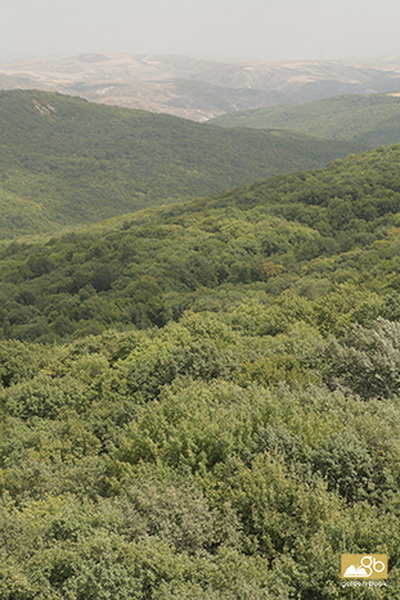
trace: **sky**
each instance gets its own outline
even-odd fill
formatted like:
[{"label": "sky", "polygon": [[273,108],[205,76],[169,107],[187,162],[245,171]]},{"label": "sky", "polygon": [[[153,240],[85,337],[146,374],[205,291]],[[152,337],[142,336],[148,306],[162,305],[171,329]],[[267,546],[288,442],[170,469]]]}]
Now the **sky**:
[{"label": "sky", "polygon": [[86,53],[129,53],[134,54],[169,53],[218,58],[272,61],[312,59],[329,59],[353,57],[377,57],[393,52],[400,54],[399,28],[400,20],[400,0],[0,0],[0,62],[7,61],[72,55]]}]

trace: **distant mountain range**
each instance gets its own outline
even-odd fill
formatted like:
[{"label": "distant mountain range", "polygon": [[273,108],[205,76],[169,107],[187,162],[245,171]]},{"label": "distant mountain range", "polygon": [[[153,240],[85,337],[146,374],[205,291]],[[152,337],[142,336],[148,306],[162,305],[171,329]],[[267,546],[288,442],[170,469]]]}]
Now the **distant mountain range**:
[{"label": "distant mountain range", "polygon": [[73,57],[0,64],[0,88],[40,89],[81,96],[96,102],[171,114],[199,121],[203,121],[227,112],[250,109],[281,103],[306,102],[336,95],[390,92],[400,91],[400,57],[388,57],[377,60],[300,61],[275,63],[259,62],[234,62],[169,55],[135,55],[87,54]]},{"label": "distant mountain range", "polygon": [[241,111],[220,116],[209,122],[225,127],[265,129],[270,130],[275,128],[328,139],[345,140],[361,144],[369,148],[400,142],[400,92],[387,94],[362,95],[353,95],[333,97],[309,103],[294,105],[282,105],[266,107],[257,110]]}]

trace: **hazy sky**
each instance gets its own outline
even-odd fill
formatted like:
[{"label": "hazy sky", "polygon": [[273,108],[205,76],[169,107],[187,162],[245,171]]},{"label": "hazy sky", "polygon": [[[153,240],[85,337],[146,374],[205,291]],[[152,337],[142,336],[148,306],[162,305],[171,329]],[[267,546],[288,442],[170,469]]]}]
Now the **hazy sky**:
[{"label": "hazy sky", "polygon": [[173,53],[212,57],[275,60],[314,58],[341,58],[351,56],[378,56],[399,48],[400,0],[0,0],[0,61],[27,58],[67,55],[92,52],[155,53]]}]

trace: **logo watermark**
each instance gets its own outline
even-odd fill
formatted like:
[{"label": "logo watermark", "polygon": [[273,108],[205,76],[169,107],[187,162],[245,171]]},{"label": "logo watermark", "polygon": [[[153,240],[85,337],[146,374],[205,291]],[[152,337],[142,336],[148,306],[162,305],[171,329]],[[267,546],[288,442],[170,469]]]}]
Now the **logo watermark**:
[{"label": "logo watermark", "polygon": [[341,554],[341,570],[342,588],[351,587],[387,587],[386,580],[388,576],[388,555],[384,554]]}]

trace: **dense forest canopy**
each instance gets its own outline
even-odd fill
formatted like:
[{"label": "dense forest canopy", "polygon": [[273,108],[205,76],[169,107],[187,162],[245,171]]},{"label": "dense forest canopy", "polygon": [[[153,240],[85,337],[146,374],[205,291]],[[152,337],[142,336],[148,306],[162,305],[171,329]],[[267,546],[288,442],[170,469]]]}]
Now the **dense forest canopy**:
[{"label": "dense forest canopy", "polygon": [[200,125],[184,119],[147,112],[93,104],[82,99],[43,92],[14,90],[0,92],[0,208],[1,212],[0,239],[60,229],[64,226],[98,221],[149,206],[183,200],[248,183],[269,175],[322,166],[329,160],[362,150],[363,146],[341,141],[319,140],[306,136],[282,132],[230,131],[208,125]]},{"label": "dense forest canopy", "polygon": [[[261,296],[268,305],[281,295],[302,289],[312,299],[335,287],[336,269],[349,274],[340,276],[345,283],[353,280],[372,289],[382,280],[380,298],[396,289],[396,275],[392,274],[393,286],[383,282],[393,264],[382,269],[381,256],[375,248],[396,245],[400,208],[400,145],[335,162],[321,170],[276,177],[242,188],[186,203],[146,210],[93,227],[51,238],[42,243],[13,242],[4,245],[0,252],[1,307],[0,312],[5,337],[50,342],[60,338],[100,332],[112,325],[119,327],[162,325],[186,309],[224,310],[242,298]],[[371,266],[376,267],[371,279]]]},{"label": "dense forest canopy", "polygon": [[7,600],[170,600],[174,599],[219,600],[335,600],[352,592],[340,588],[339,553],[372,552],[390,554],[388,589],[357,588],[357,599],[400,597],[400,493],[400,271],[400,145],[337,161],[322,169],[281,176],[205,198],[141,211],[76,231],[31,242],[21,240],[2,244],[0,254],[1,309],[0,370],[0,598]]},{"label": "dense forest canopy", "polygon": [[392,94],[350,95],[333,97],[302,104],[283,104],[257,109],[233,112],[219,116],[209,122],[223,127],[285,130],[328,139],[345,140],[362,145],[366,148],[373,148],[382,145],[388,145],[400,142],[400,94],[397,92]]}]

